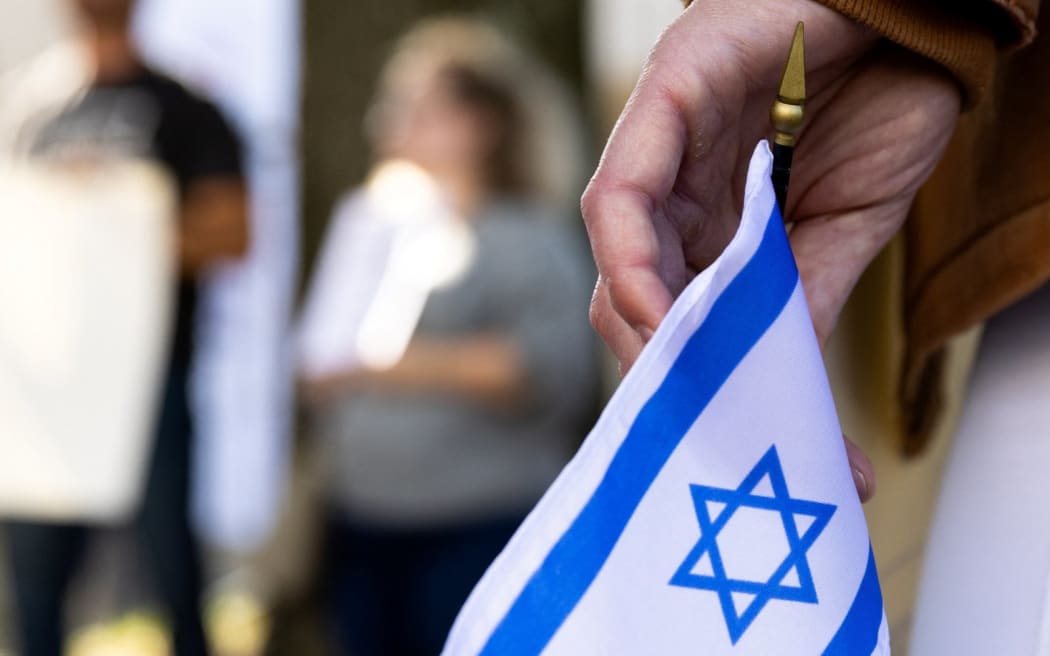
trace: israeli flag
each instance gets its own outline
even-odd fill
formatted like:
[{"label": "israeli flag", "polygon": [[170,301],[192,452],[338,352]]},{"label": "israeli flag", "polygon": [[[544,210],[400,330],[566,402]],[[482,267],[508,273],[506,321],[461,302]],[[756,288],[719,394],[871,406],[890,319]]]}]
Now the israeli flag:
[{"label": "israeli flag", "polygon": [[581,448],[474,590],[451,631],[443,653],[449,656],[751,654],[805,655],[826,654],[889,654],[889,639],[875,564],[807,304],[770,181],[772,155],[763,141],[750,162],[741,227],[723,255],[683,292],[625,379]]}]

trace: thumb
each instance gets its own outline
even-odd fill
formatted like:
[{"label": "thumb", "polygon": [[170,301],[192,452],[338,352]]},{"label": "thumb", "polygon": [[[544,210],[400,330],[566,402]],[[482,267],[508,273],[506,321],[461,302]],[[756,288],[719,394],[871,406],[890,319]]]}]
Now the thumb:
[{"label": "thumb", "polygon": [[862,450],[845,435],[843,437],[852,474],[858,494],[862,503],[868,502],[874,495],[876,491],[876,481],[874,467]]}]

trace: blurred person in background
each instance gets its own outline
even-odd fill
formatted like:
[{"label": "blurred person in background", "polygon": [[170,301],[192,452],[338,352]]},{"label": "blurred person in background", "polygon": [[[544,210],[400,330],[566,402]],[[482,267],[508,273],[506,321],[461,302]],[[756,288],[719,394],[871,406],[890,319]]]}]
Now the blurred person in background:
[{"label": "blurred person in background", "polygon": [[336,210],[306,302],[301,330],[303,386],[319,433],[330,448],[330,535],[325,583],[340,650],[356,656],[439,653],[455,615],[467,595],[575,449],[592,406],[597,384],[596,349],[587,323],[588,267],[570,229],[538,199],[537,178],[566,164],[562,161],[529,159],[530,149],[545,138],[529,118],[532,104],[546,103],[541,73],[489,26],[449,17],[424,23],[403,38],[385,69],[369,123],[377,164],[366,186],[350,193]]},{"label": "blurred person in background", "polygon": [[[176,655],[208,654],[200,613],[201,565],[189,524],[188,499],[193,428],[187,398],[187,378],[192,355],[196,277],[205,267],[222,259],[240,257],[247,245],[246,203],[239,142],[216,107],[142,64],[128,33],[134,0],[73,0],[80,21],[78,45],[91,71],[90,82],[67,102],[43,115],[31,117],[17,134],[16,155],[39,161],[79,164],[112,157],[153,160],[173,177],[179,200],[177,231],[179,278],[169,358],[162,388],[143,495],[136,519],[138,533],[159,594],[169,614]],[[28,656],[56,656],[62,652],[63,601],[87,542],[88,525],[19,520],[6,523],[22,652]]]}]

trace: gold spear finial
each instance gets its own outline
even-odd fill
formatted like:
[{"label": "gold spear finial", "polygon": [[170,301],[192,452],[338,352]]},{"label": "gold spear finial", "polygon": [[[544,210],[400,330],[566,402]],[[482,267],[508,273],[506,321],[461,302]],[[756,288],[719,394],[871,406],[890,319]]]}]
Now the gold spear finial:
[{"label": "gold spear finial", "polygon": [[804,108],[806,96],[805,83],[804,24],[799,22],[796,28],[791,48],[780,85],[777,98],[770,111],[770,118],[776,133],[774,139],[775,143],[793,148],[804,118]]}]

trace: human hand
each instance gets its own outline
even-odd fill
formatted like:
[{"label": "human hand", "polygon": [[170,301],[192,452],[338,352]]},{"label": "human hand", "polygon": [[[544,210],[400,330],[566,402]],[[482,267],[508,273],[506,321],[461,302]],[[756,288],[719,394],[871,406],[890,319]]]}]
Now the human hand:
[{"label": "human hand", "polygon": [[[758,140],[771,134],[768,111],[775,96],[796,21],[806,21],[808,115],[795,154],[786,215],[794,224],[790,237],[818,338],[824,344],[857,278],[902,224],[917,189],[935,167],[952,132],[960,108],[959,90],[947,73],[918,57],[881,42],[875,33],[810,0],[754,0],[745,4],[726,0],[698,0],[662,35],[615,129],[581,204],[600,276],[591,304],[591,321],[620,362],[621,372],[630,367],[682,288],[721,253],[738,226],[749,155]],[[861,452],[847,441],[847,450],[862,500],[874,493],[874,472]]]}]

